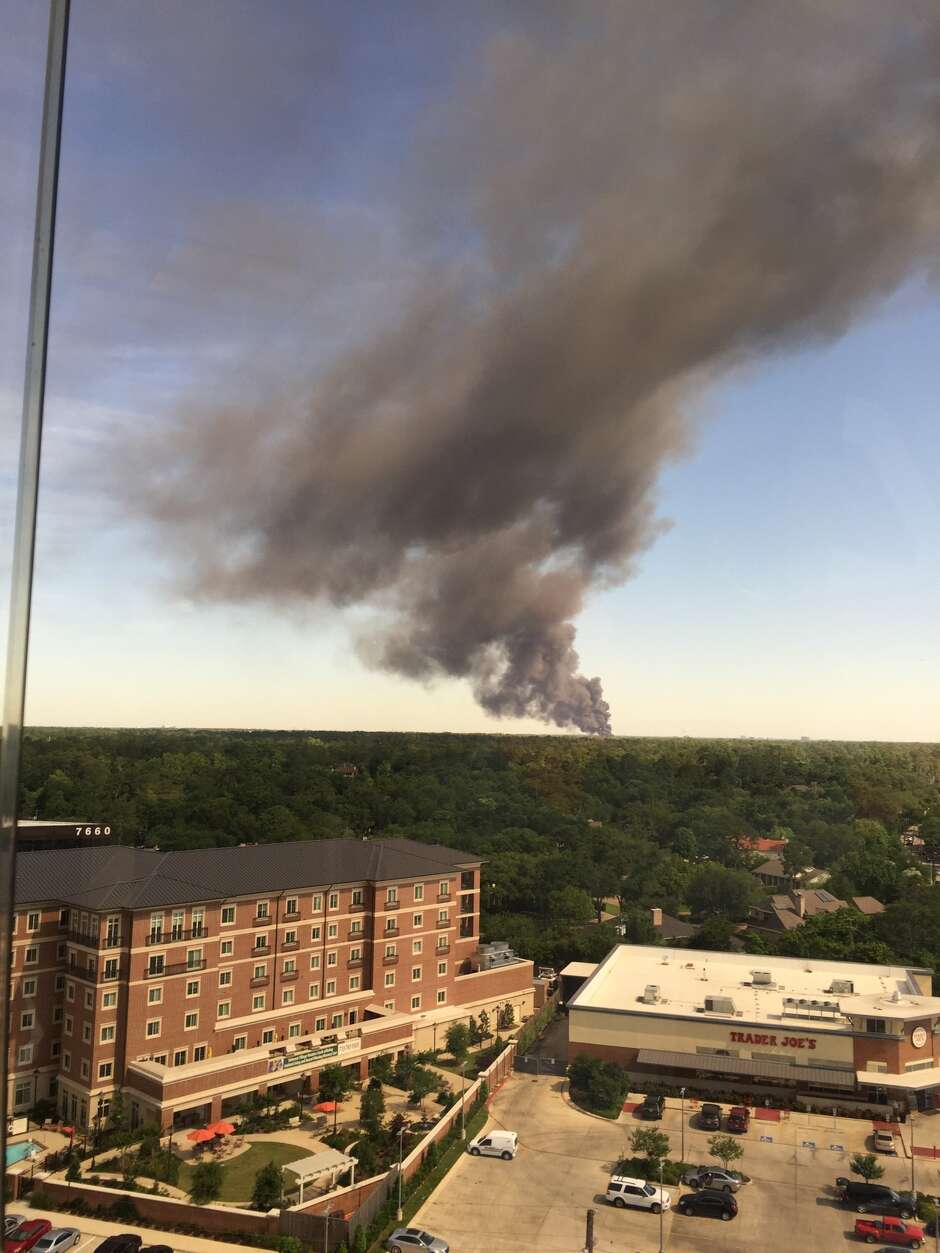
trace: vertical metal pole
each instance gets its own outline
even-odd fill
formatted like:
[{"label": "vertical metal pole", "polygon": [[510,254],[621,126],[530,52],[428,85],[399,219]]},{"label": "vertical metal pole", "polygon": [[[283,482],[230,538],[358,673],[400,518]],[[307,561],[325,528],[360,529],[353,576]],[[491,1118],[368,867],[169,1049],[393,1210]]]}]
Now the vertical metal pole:
[{"label": "vertical metal pole", "polygon": [[685,1102],[686,1087],[680,1088],[681,1108],[681,1141],[680,1160],[684,1165],[685,1159],[685,1153],[684,1149],[685,1139],[685,1109],[684,1100]]},{"label": "vertical metal pole", "polygon": [[912,1194],[916,1199],[915,1174],[915,1160],[914,1125],[915,1121],[914,1112],[913,1109],[910,1114],[911,1163],[911,1190]]},{"label": "vertical metal pole", "polygon": [[399,1133],[398,1179],[397,1180],[398,1190],[397,1213],[397,1220],[400,1224],[403,1218],[402,1197],[402,1169],[403,1141],[404,1127],[401,1127]]},{"label": "vertical metal pole", "polygon": [[9,1055],[9,992],[11,961],[16,816],[21,753],[42,428],[44,407],[54,239],[70,0],[51,0],[38,176],[17,497],[14,532],[0,763],[0,1020],[2,1024],[4,1068],[0,1094],[0,1147],[5,1153],[8,1103],[6,1061]]},{"label": "vertical metal pole", "polygon": [[663,1203],[664,1199],[663,1190],[663,1159],[659,1158],[659,1165],[660,1199],[659,1226],[659,1253],[665,1253],[664,1246],[664,1208]]},{"label": "vertical metal pole", "polygon": [[594,1249],[594,1225],[595,1209],[589,1208],[586,1214],[586,1234],[585,1247],[586,1253],[593,1253]]}]

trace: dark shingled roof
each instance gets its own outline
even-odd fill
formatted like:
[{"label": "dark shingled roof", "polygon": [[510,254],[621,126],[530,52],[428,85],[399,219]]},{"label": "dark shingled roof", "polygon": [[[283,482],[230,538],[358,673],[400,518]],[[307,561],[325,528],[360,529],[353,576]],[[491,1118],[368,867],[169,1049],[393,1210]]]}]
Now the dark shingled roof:
[{"label": "dark shingled roof", "polygon": [[17,857],[15,899],[17,904],[58,901],[91,909],[139,909],[207,900],[219,900],[259,893],[361,882],[424,877],[479,863],[480,858],[458,850],[404,839],[362,840],[349,838],[168,852],[113,846],[57,850],[27,851]]}]

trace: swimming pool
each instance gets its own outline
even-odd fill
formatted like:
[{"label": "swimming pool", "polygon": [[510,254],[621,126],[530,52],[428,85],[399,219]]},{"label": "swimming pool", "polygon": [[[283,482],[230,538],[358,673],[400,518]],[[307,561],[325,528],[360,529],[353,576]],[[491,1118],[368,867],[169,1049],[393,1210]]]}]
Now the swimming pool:
[{"label": "swimming pool", "polygon": [[7,1146],[5,1152],[5,1164],[8,1167],[27,1158],[33,1151],[42,1152],[44,1147],[37,1142],[30,1140]]}]

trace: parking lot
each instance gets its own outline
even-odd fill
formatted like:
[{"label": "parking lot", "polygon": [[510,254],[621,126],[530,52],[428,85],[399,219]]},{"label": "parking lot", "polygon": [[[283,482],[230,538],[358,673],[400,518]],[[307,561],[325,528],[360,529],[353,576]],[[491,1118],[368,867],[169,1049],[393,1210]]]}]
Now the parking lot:
[{"label": "parking lot", "polygon": [[[647,1212],[614,1209],[603,1199],[607,1181],[616,1159],[629,1154],[630,1132],[642,1124],[626,1113],[617,1123],[587,1115],[567,1103],[564,1082],[555,1077],[516,1075],[492,1098],[490,1127],[501,1126],[518,1132],[521,1146],[514,1161],[463,1156],[412,1222],[448,1241],[454,1253],[499,1253],[503,1250],[537,1249],[546,1253],[575,1253],[584,1248],[586,1209],[595,1209],[595,1247],[599,1253],[655,1253],[659,1248],[659,1217]],[[672,1253],[718,1250],[735,1253],[770,1247],[828,1250],[855,1246],[854,1213],[837,1202],[832,1186],[837,1175],[849,1175],[849,1158],[858,1151],[870,1151],[871,1124],[858,1120],[794,1114],[782,1122],[752,1121],[748,1132],[740,1137],[745,1156],[735,1165],[753,1180],[738,1193],[739,1215],[729,1223],[667,1211],[663,1218],[664,1247]],[[685,1160],[716,1165],[706,1152],[709,1133],[697,1130],[693,1111],[686,1106]],[[911,1184],[911,1163],[903,1143],[900,1157],[884,1159],[886,1184],[907,1190]],[[670,1157],[679,1158],[683,1117],[678,1102],[669,1101],[661,1126],[671,1137]],[[938,1163],[917,1159],[915,1183],[921,1190],[940,1191]],[[940,1141],[940,1119],[935,1117],[936,1134],[924,1119],[918,1127],[919,1143]],[[673,1205],[685,1188],[671,1188]]]},{"label": "parking lot", "polygon": [[90,1253],[109,1236],[124,1233],[140,1234],[144,1246],[166,1244],[173,1248],[174,1253],[245,1253],[245,1246],[148,1229],[85,1217],[34,1209],[23,1201],[7,1204],[8,1212],[17,1213],[28,1219],[45,1218],[58,1228],[75,1228],[82,1232],[82,1238],[68,1253]]}]

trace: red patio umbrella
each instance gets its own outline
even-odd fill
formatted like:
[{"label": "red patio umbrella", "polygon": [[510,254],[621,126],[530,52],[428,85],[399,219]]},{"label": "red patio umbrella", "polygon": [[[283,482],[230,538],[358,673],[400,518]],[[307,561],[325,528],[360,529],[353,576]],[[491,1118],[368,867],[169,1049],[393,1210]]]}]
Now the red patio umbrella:
[{"label": "red patio umbrella", "polygon": [[323,1101],[314,1106],[315,1111],[324,1112],[335,1112],[338,1107],[337,1102],[333,1101]]},{"label": "red patio umbrella", "polygon": [[232,1133],[236,1130],[235,1125],[224,1120],[209,1125],[208,1130],[217,1135],[228,1135]]},{"label": "red patio umbrella", "polygon": [[215,1131],[208,1128],[195,1129],[187,1133],[187,1139],[195,1143],[204,1143],[215,1138]]}]

